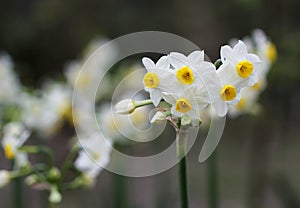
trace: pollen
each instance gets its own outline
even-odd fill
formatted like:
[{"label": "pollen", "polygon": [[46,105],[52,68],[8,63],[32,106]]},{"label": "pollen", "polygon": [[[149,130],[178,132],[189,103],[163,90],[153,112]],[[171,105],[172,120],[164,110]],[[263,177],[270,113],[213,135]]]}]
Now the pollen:
[{"label": "pollen", "polygon": [[244,78],[248,78],[252,73],[254,68],[252,63],[246,60],[242,61],[241,61],[236,65],[237,73],[238,73],[240,77]]},{"label": "pollen", "polygon": [[220,97],[221,95],[222,100],[226,101],[230,101],[236,98],[236,90],[234,86],[230,85],[226,85],[221,89],[220,93]]},{"label": "pollen", "polygon": [[144,84],[145,87],[150,88],[156,88],[159,84],[159,79],[156,73],[152,72],[147,72],[149,73],[146,73],[143,80]]},{"label": "pollen", "polygon": [[268,58],[271,62],[275,62],[277,58],[277,52],[276,48],[274,44],[270,43],[267,47],[266,54]]},{"label": "pollen", "polygon": [[191,104],[190,103],[187,99],[183,98],[181,98],[177,100],[176,103],[175,108],[178,112],[182,113],[186,113],[190,111],[192,108]]},{"label": "pollen", "polygon": [[181,68],[177,71],[176,76],[179,82],[183,84],[192,84],[194,81],[194,76],[192,71],[189,67],[185,66]]},{"label": "pollen", "polygon": [[5,154],[6,158],[11,159],[13,159],[15,155],[11,144],[6,144],[4,150],[5,150]]}]

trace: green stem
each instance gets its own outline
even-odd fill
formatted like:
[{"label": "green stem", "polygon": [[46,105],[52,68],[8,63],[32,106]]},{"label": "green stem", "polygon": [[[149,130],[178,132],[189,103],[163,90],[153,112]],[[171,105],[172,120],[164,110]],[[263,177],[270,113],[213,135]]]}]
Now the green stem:
[{"label": "green stem", "polygon": [[52,151],[50,148],[42,146],[23,146],[19,148],[19,151],[24,152],[30,154],[38,154],[38,153],[47,155],[50,165],[53,166],[54,162],[54,159]]},{"label": "green stem", "polygon": [[21,178],[15,178],[15,180],[14,178],[12,182],[13,184],[13,200],[14,208],[21,208],[22,206],[22,183]]},{"label": "green stem", "polygon": [[189,206],[188,192],[188,188],[187,183],[188,185],[187,176],[186,158],[187,157],[183,157],[180,161],[179,166],[179,182],[180,200],[181,208],[188,208]]},{"label": "green stem", "polygon": [[154,102],[150,99],[146,99],[148,100],[136,101],[134,101],[134,104],[136,108],[148,105],[152,104]]},{"label": "green stem", "polygon": [[[13,207],[16,208],[21,208],[22,206],[22,185],[21,178],[14,178],[12,179],[13,191],[13,195],[12,193],[13,199]],[[12,160],[12,167],[14,167],[15,162],[16,161]]]},{"label": "green stem", "polygon": [[71,166],[73,165],[73,161],[77,154],[80,149],[79,147],[73,147],[70,152],[66,158],[66,159],[63,165],[61,173],[60,190],[62,190],[63,186],[63,184],[66,173]]},{"label": "green stem", "polygon": [[115,207],[122,208],[127,208],[128,206],[126,184],[126,178],[123,177],[125,176],[121,176],[117,174],[114,174],[115,192]]},{"label": "green stem", "polygon": [[209,207],[212,208],[217,208],[218,206],[218,192],[217,167],[217,156],[215,151],[210,157],[208,161],[208,185],[209,203]]},{"label": "green stem", "polygon": [[49,208],[56,208],[57,206],[57,204],[55,203],[51,203],[50,201],[49,206]]},{"label": "green stem", "polygon": [[[128,201],[128,197],[127,192],[128,194],[127,185],[127,180],[125,176],[117,175],[119,174],[114,174],[114,179],[115,203],[115,207],[121,208],[125,208],[129,207]],[[125,146],[120,144],[115,144],[115,148],[119,149],[121,152]],[[120,169],[122,168],[123,164],[119,163],[118,165]]]},{"label": "green stem", "polygon": [[187,131],[183,130],[181,130],[176,132],[177,150],[177,156],[179,159],[180,160],[179,165],[178,175],[179,181],[180,202],[181,206],[179,207],[184,208],[188,208],[189,206],[188,187],[187,171],[186,156],[186,149],[187,135],[188,137]]}]

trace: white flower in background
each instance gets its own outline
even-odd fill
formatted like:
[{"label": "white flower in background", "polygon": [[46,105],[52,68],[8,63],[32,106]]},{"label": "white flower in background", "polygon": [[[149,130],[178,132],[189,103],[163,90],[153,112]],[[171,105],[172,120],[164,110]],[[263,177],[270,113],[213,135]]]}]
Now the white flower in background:
[{"label": "white flower in background", "polygon": [[0,188],[4,187],[5,186],[9,183],[11,179],[11,175],[9,171],[5,170],[0,170]]},{"label": "white flower in background", "polygon": [[165,101],[172,105],[171,112],[171,114],[179,118],[185,117],[185,121],[189,119],[189,123],[194,120],[198,121],[201,120],[200,117],[200,111],[204,109],[208,104],[208,99],[207,97],[203,97],[199,92],[196,87],[191,87],[184,90],[186,91],[181,91],[177,93],[163,93],[163,97]]},{"label": "white flower in background", "polygon": [[13,70],[13,64],[11,59],[8,55],[4,54],[1,54],[0,57],[0,104],[16,102],[18,97],[19,96],[17,96],[20,91],[20,84],[18,78],[17,78],[15,73]]},{"label": "white flower in background", "polygon": [[[110,93],[110,88],[112,81],[109,75],[104,73],[109,70],[115,57],[117,56],[118,52],[117,48],[113,44],[108,45],[104,44],[108,41],[102,39],[91,41],[86,51],[85,55],[82,60],[70,62],[66,67],[65,71],[65,75],[70,86],[71,86],[76,90],[76,94],[80,95],[83,99],[94,99],[95,94],[94,90],[98,88],[96,95],[96,100],[98,100],[103,96]],[[103,46],[105,47],[105,53],[97,53],[97,49]],[[101,82],[99,81],[101,77]]]},{"label": "white flower in background", "polygon": [[22,119],[26,126],[27,126],[31,129],[36,131],[44,135],[50,135],[54,133],[57,129],[57,128],[56,124],[59,119],[59,114],[55,113],[51,107],[50,108],[50,104],[40,97],[32,95],[26,93],[22,93],[21,98],[22,102],[20,103],[23,110],[22,115]]},{"label": "white flower in background", "polygon": [[267,72],[269,68],[271,63],[275,62],[275,61],[277,58],[277,52],[276,47],[268,38],[262,30],[258,29],[254,30],[252,35],[258,56],[261,58],[264,66],[263,69]]},{"label": "white flower in background", "polygon": [[80,140],[80,144],[83,148],[79,153],[78,157],[75,161],[75,167],[92,180],[95,180],[103,168],[105,166],[109,163],[112,146],[111,142],[102,138],[103,137],[99,134],[95,133],[85,138]]},{"label": "white flower in background", "polygon": [[170,88],[176,81],[174,74],[174,71],[169,68],[170,66],[169,60],[167,56],[163,56],[157,61],[156,65],[151,59],[145,57],[145,58],[142,59],[143,64],[148,72],[144,75],[143,81],[145,89],[145,91],[149,92],[151,98],[153,102],[154,106],[158,106],[162,96],[162,92],[168,92]]},{"label": "white flower in background", "polygon": [[22,119],[26,125],[31,129],[35,130],[44,135],[51,135],[58,131],[62,125],[62,121],[65,119],[71,123],[73,122],[72,117],[72,110],[71,106],[72,98],[72,92],[70,88],[66,85],[59,83],[53,83],[47,83],[42,90],[40,95],[36,96],[25,93],[22,94],[22,98],[20,104],[23,110]]},{"label": "white flower in background", "polygon": [[258,77],[257,72],[259,69],[261,61],[260,61],[259,57],[253,54],[249,54],[246,46],[243,42],[239,40],[237,44],[232,48],[228,45],[222,46],[220,51],[221,55],[221,59],[223,64],[229,63],[230,65],[230,69],[232,70],[227,70],[228,76],[229,77],[231,77],[231,81],[234,81],[238,83],[242,87],[246,87],[254,85],[258,80]]},{"label": "white flower in background", "polygon": [[6,158],[15,160],[15,164],[17,168],[20,167],[24,166],[28,164],[28,159],[27,154],[23,153],[18,150],[18,148],[22,146],[30,136],[30,132],[26,129],[22,123],[14,122],[13,123],[9,123],[4,126],[4,132],[2,142],[2,147],[3,147]]},{"label": "white flower in background", "polygon": [[247,88],[243,88],[241,91],[241,98],[239,102],[235,105],[230,106],[229,112],[229,116],[232,117],[237,117],[238,115],[246,113],[255,114],[259,113],[261,107],[260,106],[257,101],[259,97],[260,93],[261,92],[250,87]]},{"label": "white flower in background", "polygon": [[57,117],[61,119],[64,118],[70,120],[68,121],[72,121],[72,90],[67,85],[60,83],[52,82],[46,84],[43,90],[42,98],[48,105],[47,107],[51,109],[47,109],[58,115]]}]

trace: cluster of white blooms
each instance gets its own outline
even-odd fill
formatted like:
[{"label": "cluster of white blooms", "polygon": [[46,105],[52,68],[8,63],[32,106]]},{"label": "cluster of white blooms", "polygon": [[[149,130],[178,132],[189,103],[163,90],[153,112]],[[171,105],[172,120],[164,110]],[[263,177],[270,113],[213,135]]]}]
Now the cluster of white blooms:
[{"label": "cluster of white blooms", "polygon": [[[221,65],[216,71],[216,66],[210,62],[204,60],[204,51],[194,51],[187,56],[177,52],[171,52],[170,54],[163,56],[155,63],[150,58],[143,58],[142,61],[147,71],[143,79],[145,91],[149,92],[153,105],[157,107],[160,111],[154,118],[162,119],[165,113],[165,118],[170,117],[181,120],[181,125],[197,125],[201,121],[200,112],[211,104],[218,116],[224,116],[228,113],[229,106],[237,104],[241,98],[241,89],[252,86],[258,81],[258,73],[261,61],[258,56],[248,52],[246,46],[242,41],[238,41],[238,43],[232,48],[228,45],[221,47]],[[116,105],[117,112],[121,112],[124,107],[123,114],[127,108],[129,112],[138,107],[135,101],[125,100]],[[159,105],[162,101],[170,104],[171,108],[159,108]]]},{"label": "cluster of white blooms", "polygon": [[[53,81],[47,82],[38,90],[28,89],[22,86],[13,70],[13,63],[8,55],[0,55],[0,116],[1,142],[6,158],[14,161],[13,171],[0,170],[0,187],[4,186],[15,177],[29,176],[30,184],[43,183],[50,192],[50,201],[60,202],[61,196],[62,184],[64,173],[56,168],[53,161],[51,149],[39,146],[27,146],[26,143],[30,135],[48,139],[57,134],[68,121],[69,127],[75,127],[78,141],[72,141],[71,155],[75,152],[75,156],[71,158],[72,170],[77,169],[75,179],[70,183],[70,187],[80,187],[88,185],[93,185],[104,166],[108,165],[114,144],[122,145],[128,144],[125,138],[129,138],[135,141],[148,141],[152,136],[151,131],[144,131],[150,124],[159,120],[168,120],[179,126],[198,126],[201,121],[201,114],[208,109],[214,109],[214,114],[223,117],[229,112],[230,115],[237,115],[243,112],[252,112],[256,103],[259,93],[266,87],[266,77],[271,65],[276,58],[276,48],[260,30],[256,30],[251,38],[246,38],[231,45],[221,47],[219,60],[214,64],[205,59],[204,51],[194,51],[187,55],[176,52],[172,52],[159,58],[157,63],[146,57],[141,60],[146,70],[144,74],[138,65],[122,67],[112,72],[105,72],[118,52],[114,46],[107,46],[104,54],[91,53],[97,48],[104,44],[104,40],[96,40],[89,45],[82,58],[68,63],[65,69],[65,81]],[[50,157],[48,165],[40,167],[30,163],[28,154],[44,153]],[[138,108],[152,103],[156,108],[156,113],[149,120],[150,108]],[[142,88],[150,94],[150,99],[146,99],[144,93],[138,93]],[[108,103],[116,103],[115,110]],[[118,88],[117,99],[113,99]],[[71,97],[75,91],[77,96]],[[129,116],[119,115],[131,113]],[[100,86],[99,73],[101,80]]]}]

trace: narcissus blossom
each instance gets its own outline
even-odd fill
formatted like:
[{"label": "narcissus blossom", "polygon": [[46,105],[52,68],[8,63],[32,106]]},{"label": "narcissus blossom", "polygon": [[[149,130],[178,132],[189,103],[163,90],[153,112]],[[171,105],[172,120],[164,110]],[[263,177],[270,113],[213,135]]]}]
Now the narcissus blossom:
[{"label": "narcissus blossom", "polygon": [[163,90],[164,91],[168,91],[168,90],[173,83],[175,83],[174,71],[169,68],[170,66],[169,60],[167,56],[163,56],[157,61],[156,65],[151,59],[145,57],[145,58],[142,59],[143,64],[148,72],[144,75],[143,82],[145,91],[149,92],[151,100],[153,101],[153,105],[156,106],[158,105],[161,99]]}]

